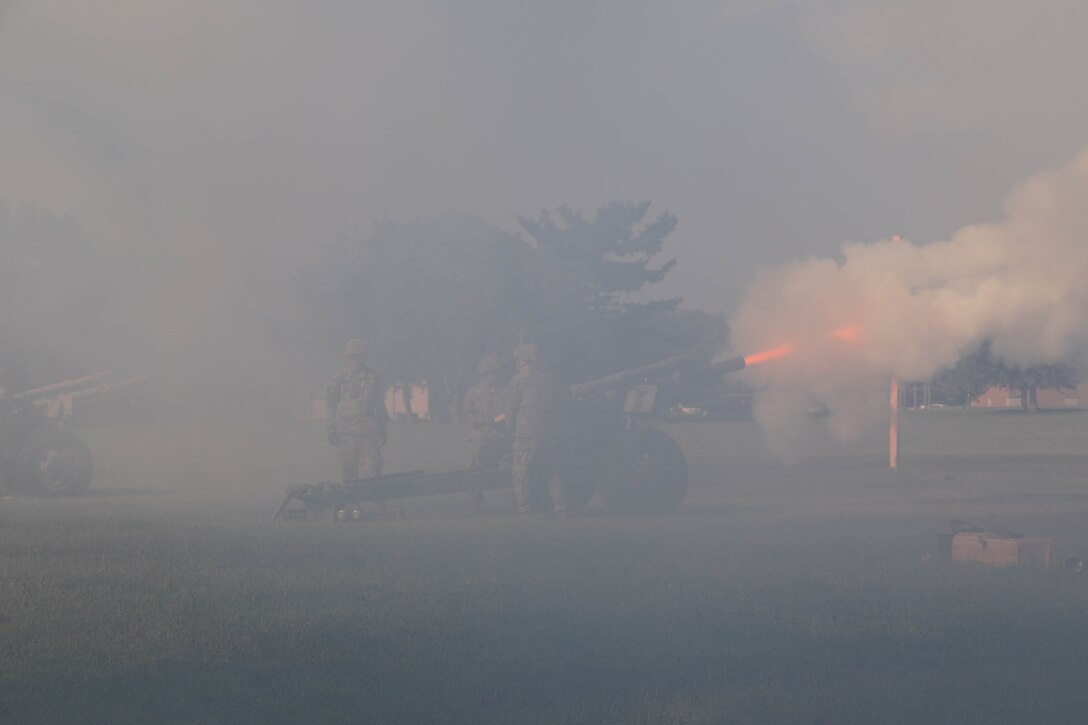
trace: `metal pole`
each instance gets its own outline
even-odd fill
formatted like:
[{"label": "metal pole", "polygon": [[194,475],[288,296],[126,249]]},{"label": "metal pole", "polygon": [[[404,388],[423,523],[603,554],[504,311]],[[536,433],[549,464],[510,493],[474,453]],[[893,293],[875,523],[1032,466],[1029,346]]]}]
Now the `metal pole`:
[{"label": "metal pole", "polygon": [[898,377],[893,375],[890,381],[890,390],[889,401],[890,405],[889,426],[889,468],[894,471],[897,470],[898,458],[899,436],[899,382]]}]

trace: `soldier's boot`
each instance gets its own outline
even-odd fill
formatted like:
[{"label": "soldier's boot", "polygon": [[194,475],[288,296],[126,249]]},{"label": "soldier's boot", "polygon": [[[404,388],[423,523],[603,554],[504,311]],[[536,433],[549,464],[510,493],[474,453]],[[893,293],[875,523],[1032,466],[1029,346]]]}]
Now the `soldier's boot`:
[{"label": "soldier's boot", "polygon": [[528,482],[515,479],[513,488],[515,508],[516,512],[520,515],[528,515],[531,511],[530,491],[528,489]]},{"label": "soldier's boot", "polygon": [[564,480],[558,475],[554,474],[549,478],[547,487],[549,496],[551,500],[554,514],[556,519],[565,519],[570,517],[568,503],[568,499]]}]

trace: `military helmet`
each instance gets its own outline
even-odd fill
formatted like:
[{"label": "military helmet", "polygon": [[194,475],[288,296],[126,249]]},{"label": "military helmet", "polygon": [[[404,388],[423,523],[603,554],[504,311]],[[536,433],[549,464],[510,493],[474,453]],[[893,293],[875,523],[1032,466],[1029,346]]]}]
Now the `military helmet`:
[{"label": "military helmet", "polygon": [[513,355],[518,362],[535,363],[539,360],[539,353],[537,347],[532,344],[523,344],[514,349]]},{"label": "military helmet", "polygon": [[477,368],[477,372],[482,375],[488,373],[499,373],[502,369],[502,362],[496,355],[487,355],[480,359]]},{"label": "military helmet", "polygon": [[359,339],[352,339],[347,342],[344,352],[345,357],[366,357],[368,352],[365,343]]}]

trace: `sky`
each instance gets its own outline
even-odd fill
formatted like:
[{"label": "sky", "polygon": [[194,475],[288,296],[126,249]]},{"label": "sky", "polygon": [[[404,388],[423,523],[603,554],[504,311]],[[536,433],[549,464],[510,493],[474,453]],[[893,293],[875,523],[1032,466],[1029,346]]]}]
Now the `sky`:
[{"label": "sky", "polygon": [[731,312],[763,270],[808,257],[835,257],[843,243],[869,243],[898,233],[921,245],[950,238],[962,225],[1000,220],[1004,198],[1029,175],[1068,163],[1088,141],[1088,96],[1076,90],[1088,58],[1088,5],[1078,2],[813,0],[571,1],[468,0],[453,3],[407,0],[289,2],[285,0],[0,0],[0,199],[71,214],[119,254],[152,255],[166,269],[186,271],[163,285],[162,309],[200,303],[209,290],[227,287],[239,269],[289,269],[346,226],[460,210],[514,231],[519,217],[564,204],[591,210],[612,200],[653,200],[652,212],[673,211],[681,220],[665,251],[679,263],[654,294],[684,296],[686,307]]}]

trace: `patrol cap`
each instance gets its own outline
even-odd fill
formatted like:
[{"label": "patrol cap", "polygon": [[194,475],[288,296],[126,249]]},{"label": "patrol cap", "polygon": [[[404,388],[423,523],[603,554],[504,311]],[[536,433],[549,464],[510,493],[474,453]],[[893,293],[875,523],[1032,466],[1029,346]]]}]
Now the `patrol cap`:
[{"label": "patrol cap", "polygon": [[513,353],[514,359],[520,362],[533,363],[539,361],[539,352],[535,344],[522,344],[514,349]]},{"label": "patrol cap", "polygon": [[359,339],[352,339],[347,342],[344,352],[346,357],[366,357],[368,352],[365,343]]}]

